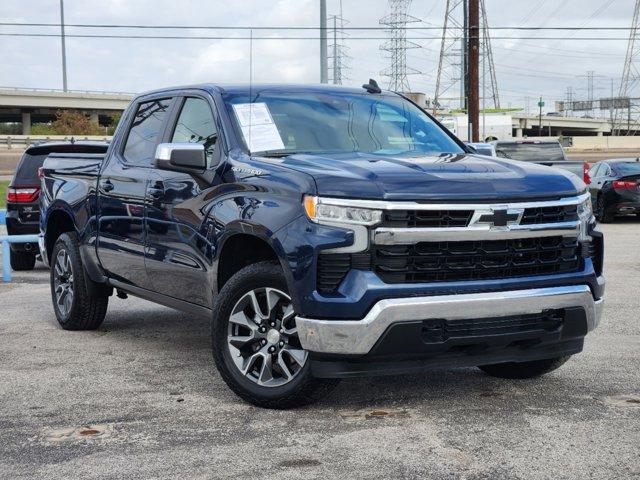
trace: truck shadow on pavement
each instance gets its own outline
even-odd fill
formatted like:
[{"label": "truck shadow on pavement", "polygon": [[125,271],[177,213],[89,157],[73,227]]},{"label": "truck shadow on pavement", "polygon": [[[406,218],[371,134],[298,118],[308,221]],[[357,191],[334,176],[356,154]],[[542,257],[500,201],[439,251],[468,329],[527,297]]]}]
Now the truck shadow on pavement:
[{"label": "truck shadow on pavement", "polygon": [[[209,320],[166,309],[109,310],[103,327],[91,334],[100,336],[105,348],[122,356],[127,365],[115,364],[114,368],[123,370],[123,374],[160,391],[171,391],[177,388],[181,391],[211,397],[211,401],[241,402],[225,385],[215,367],[212,356]],[[541,396],[557,404],[559,397],[568,403],[575,392],[566,369],[572,369],[571,361],[561,369],[540,379],[522,380],[506,380],[489,377],[476,368],[440,369],[414,375],[344,379],[332,394],[319,402],[303,409],[332,408],[355,410],[400,405],[408,407],[426,404],[435,409],[469,408],[469,403],[495,407],[501,404],[528,408],[533,401],[540,407]]]}]

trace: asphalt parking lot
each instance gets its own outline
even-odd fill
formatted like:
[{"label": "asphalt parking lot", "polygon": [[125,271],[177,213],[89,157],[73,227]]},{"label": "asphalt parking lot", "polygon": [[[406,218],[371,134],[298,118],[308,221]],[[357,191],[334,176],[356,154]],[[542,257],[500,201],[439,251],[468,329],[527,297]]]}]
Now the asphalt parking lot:
[{"label": "asphalt parking lot", "polygon": [[436,371],[421,376],[344,380],[331,396],[319,403],[296,411],[265,411],[243,403],[227,389],[211,362],[208,322],[137,299],[112,298],[105,323],[95,332],[65,332],[58,327],[51,309],[47,270],[15,275],[15,283],[0,285],[0,478],[341,478],[541,478],[640,479],[640,219],[626,219],[605,226],[607,288],[605,314],[599,329],[586,342],[585,350],[559,370],[541,379],[518,381],[493,379],[474,369]]}]

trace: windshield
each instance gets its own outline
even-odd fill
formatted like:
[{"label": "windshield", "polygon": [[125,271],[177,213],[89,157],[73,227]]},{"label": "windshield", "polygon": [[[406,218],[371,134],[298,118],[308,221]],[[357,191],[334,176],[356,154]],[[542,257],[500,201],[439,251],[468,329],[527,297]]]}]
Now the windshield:
[{"label": "windshield", "polygon": [[498,156],[515,160],[524,161],[565,161],[564,153],[559,143],[497,143],[496,150]]},{"label": "windshield", "polygon": [[[252,129],[248,128],[245,113],[249,98],[245,92],[237,94],[227,94],[223,96],[229,114],[252,153],[301,153],[324,154],[353,152],[411,157],[447,153],[464,153],[463,149],[452,139],[426,114],[414,105],[399,96],[334,92],[293,92],[263,91],[254,94],[252,106],[259,110],[259,119],[253,120]],[[276,127],[269,129],[269,125],[255,125],[258,121],[269,122],[269,115]],[[251,137],[261,135],[260,142]]]},{"label": "windshield", "polygon": [[640,162],[632,162],[624,163],[620,162],[615,164],[615,170],[622,176],[633,175],[640,174]]}]

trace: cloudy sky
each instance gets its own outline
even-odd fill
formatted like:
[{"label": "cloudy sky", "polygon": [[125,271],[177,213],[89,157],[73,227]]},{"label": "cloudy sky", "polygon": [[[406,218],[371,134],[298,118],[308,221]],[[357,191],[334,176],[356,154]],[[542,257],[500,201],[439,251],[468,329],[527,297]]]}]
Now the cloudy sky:
[{"label": "cloudy sky", "polygon": [[[69,34],[99,34],[227,37],[229,39],[171,39],[67,38],[68,80],[70,89],[134,92],[170,85],[203,82],[249,82],[249,43],[247,30],[217,30],[91,29],[74,27],[66,29]],[[532,110],[537,96],[544,95],[548,102],[564,98],[567,87],[574,87],[576,98],[587,98],[587,79],[582,77],[588,70],[596,71],[595,96],[610,96],[612,81],[617,91],[622,72],[629,30],[613,31],[527,31],[497,30],[493,32],[493,51],[502,104],[524,107],[528,97]],[[318,0],[65,0],[65,21],[69,24],[163,25],[249,27],[317,27],[319,20]],[[558,27],[630,27],[635,1],[628,0],[485,0],[489,24],[496,27],[531,26]],[[254,82],[319,82],[319,43],[317,39],[281,39],[285,37],[318,37],[317,30],[254,30],[253,76]],[[61,89],[60,38],[3,36],[0,45],[0,86]],[[413,25],[424,28],[407,33],[421,46],[408,52],[407,64],[421,73],[409,77],[411,89],[433,95],[445,5],[445,0],[413,0],[410,13],[422,21]],[[389,64],[380,48],[384,31],[349,31],[346,41],[350,57],[347,84],[360,85],[370,77],[387,82],[379,73]],[[59,0],[1,0],[0,5],[0,22],[59,23]],[[343,15],[353,27],[377,27],[379,19],[388,12],[387,0],[343,0]],[[59,29],[50,27],[14,27],[0,25],[0,33],[58,33]],[[328,14],[338,13],[339,0],[328,0]],[[576,37],[606,37],[620,40],[575,40]],[[560,37],[549,41],[538,37]]]}]

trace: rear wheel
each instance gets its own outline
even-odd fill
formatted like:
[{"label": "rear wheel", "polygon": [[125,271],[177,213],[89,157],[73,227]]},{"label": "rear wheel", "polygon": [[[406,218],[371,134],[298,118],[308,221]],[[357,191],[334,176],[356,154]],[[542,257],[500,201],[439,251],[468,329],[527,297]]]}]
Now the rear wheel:
[{"label": "rear wheel", "polygon": [[104,320],[108,304],[108,295],[101,293],[99,289],[92,289],[87,285],[90,280],[85,277],[80,255],[77,237],[74,233],[64,233],[57,239],[52,253],[50,275],[51,291],[54,309],[57,319],[62,328],[68,330],[92,330],[98,328]]},{"label": "rear wheel", "polygon": [[318,379],[311,375],[308,354],[300,345],[295,320],[295,315],[283,273],[279,265],[269,262],[261,262],[244,268],[234,275],[223,287],[214,306],[212,325],[212,340],[215,363],[223,379],[236,394],[248,402],[267,408],[287,408],[298,407],[312,402],[326,394],[337,385],[338,380]]},{"label": "rear wheel", "polygon": [[486,373],[495,377],[513,379],[524,379],[537,377],[555,370],[567,362],[570,356],[565,356],[561,357],[525,362],[513,362],[496,364],[480,366],[479,368]]},{"label": "rear wheel", "polygon": [[613,222],[614,218],[614,214],[609,210],[607,208],[605,204],[604,199],[601,194],[597,199],[596,206],[596,210],[595,215],[597,220],[601,223],[609,223]]},{"label": "rear wheel", "polygon": [[31,270],[34,268],[36,260],[36,255],[32,253],[28,252],[20,251],[14,251],[12,248],[10,251],[10,262],[12,270],[17,271],[24,271]]}]

